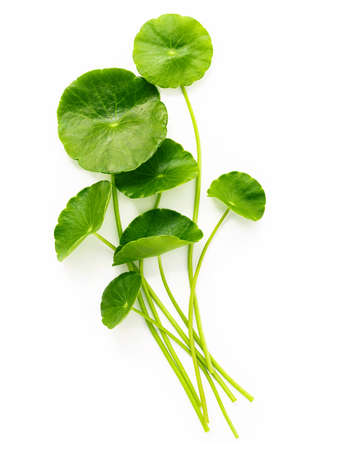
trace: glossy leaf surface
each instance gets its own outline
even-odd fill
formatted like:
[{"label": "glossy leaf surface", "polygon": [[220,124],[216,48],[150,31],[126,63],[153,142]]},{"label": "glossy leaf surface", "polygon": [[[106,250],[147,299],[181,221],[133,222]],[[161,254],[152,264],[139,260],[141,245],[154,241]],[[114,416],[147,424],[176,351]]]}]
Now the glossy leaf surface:
[{"label": "glossy leaf surface", "polygon": [[127,315],[132,307],[135,301],[141,286],[141,278],[139,274],[135,272],[127,272],[120,275],[112,281],[109,284],[104,291],[102,296],[101,307],[102,323],[111,329],[120,323]]},{"label": "glossy leaf surface", "polygon": [[198,167],[196,162],[190,153],[183,150],[181,145],[169,139],[165,139],[151,159],[150,159],[134,171],[117,175],[115,179],[117,188],[127,196],[131,198],[138,198],[150,196],[163,191],[168,190],[191,180],[197,176],[198,172]]},{"label": "glossy leaf surface", "polygon": [[144,24],[135,38],[133,55],[134,61],[140,74],[150,82],[161,87],[174,88],[181,86],[187,86],[200,79],[209,67],[211,63],[213,51],[211,39],[208,33],[199,22],[190,17],[173,14],[167,14],[154,19],[150,20]]},{"label": "glossy leaf surface", "polygon": [[212,183],[208,191],[208,195],[211,197],[215,197],[222,201],[229,208],[238,214],[248,219],[256,221],[262,217],[265,209],[266,199],[264,191],[260,184],[248,174],[234,171],[223,175],[213,182]]},{"label": "glossy leaf surface", "polygon": [[64,91],[58,109],[59,136],[69,156],[79,161],[80,166],[88,170],[105,173],[117,173],[133,170],[150,158],[155,152],[166,135],[167,113],[165,106],[160,100],[156,87],[150,84],[145,80],[126,70],[120,69],[105,69],[91,71],[81,76]]},{"label": "glossy leaf surface", "polygon": [[61,213],[54,231],[55,243],[55,247],[58,258],[61,262],[66,257],[89,235],[97,231],[101,227],[110,198],[111,192],[111,184],[107,181],[101,181],[82,190],[74,197],[70,199],[66,207]]},{"label": "glossy leaf surface", "polygon": [[158,255],[200,240],[203,234],[196,224],[186,217],[173,210],[165,209],[153,209],[139,216],[131,222],[124,232],[121,237],[120,244],[114,255],[114,264],[120,264]]}]

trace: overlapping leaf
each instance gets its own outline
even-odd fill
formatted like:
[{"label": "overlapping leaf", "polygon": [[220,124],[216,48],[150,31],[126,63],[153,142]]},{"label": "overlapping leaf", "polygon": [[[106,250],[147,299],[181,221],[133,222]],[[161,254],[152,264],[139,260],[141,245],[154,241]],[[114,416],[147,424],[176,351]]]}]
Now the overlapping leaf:
[{"label": "overlapping leaf", "polygon": [[198,172],[198,167],[196,162],[190,153],[183,150],[181,145],[169,139],[165,139],[151,159],[150,159],[135,170],[127,173],[123,173],[116,176],[115,180],[117,188],[126,195],[131,198],[138,198],[150,196],[163,191],[168,190],[189,181],[197,176]]},{"label": "overlapping leaf", "polygon": [[154,153],[166,135],[167,113],[165,106],[161,103],[157,89],[145,80],[126,70],[116,69],[93,70],[81,76],[64,91],[58,109],[59,136],[68,154],[80,164],[84,169],[105,173],[117,173],[133,170],[150,158]]},{"label": "overlapping leaf", "polygon": [[139,274],[135,272],[127,272],[120,275],[112,281],[110,283],[103,292],[101,304],[102,323],[109,328],[113,328],[123,320],[129,312],[135,301],[141,285],[141,278]]},{"label": "overlapping leaf", "polygon": [[200,79],[209,67],[211,63],[213,51],[211,39],[208,33],[199,22],[190,17],[173,14],[165,14],[144,24],[135,39],[133,57],[139,73],[150,82],[161,87],[173,88],[181,86],[187,86]]},{"label": "overlapping leaf", "polygon": [[107,181],[101,181],[91,186],[86,188],[81,191],[74,197],[70,199],[66,207],[61,213],[54,231],[55,243],[55,247],[58,258],[61,262],[65,258],[89,235],[95,232],[101,227],[109,201],[111,192],[111,184]]},{"label": "overlapping leaf", "polygon": [[257,181],[247,174],[240,172],[234,171],[220,176],[217,180],[213,181],[208,191],[208,195],[211,197],[215,197],[222,201],[229,208],[238,214],[248,219],[256,221],[260,219],[264,214],[266,199],[264,191],[261,185]]},{"label": "overlapping leaf", "polygon": [[155,256],[194,242],[198,241],[202,238],[203,234],[196,224],[186,217],[173,210],[165,209],[153,209],[139,216],[131,222],[122,235],[119,246],[116,250],[114,256],[114,264],[120,264]]}]

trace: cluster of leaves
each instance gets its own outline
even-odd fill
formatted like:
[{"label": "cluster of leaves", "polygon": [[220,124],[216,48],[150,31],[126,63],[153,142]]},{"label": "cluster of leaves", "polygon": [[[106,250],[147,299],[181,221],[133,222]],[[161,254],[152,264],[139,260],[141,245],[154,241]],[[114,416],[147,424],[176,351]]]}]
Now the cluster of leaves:
[{"label": "cluster of leaves", "polygon": [[[171,357],[176,365],[175,372],[186,391],[205,429],[208,421],[203,399],[203,389],[197,373],[200,366],[210,383],[210,374],[215,375],[211,364],[216,364],[203,344],[204,336],[194,336],[190,314],[187,320],[173,298],[174,305],[180,315],[189,325],[189,338],[185,339],[174,324],[194,361],[200,397],[196,393],[183,367],[173,351],[169,339],[171,333],[163,327],[151,302],[155,295],[145,279],[142,271],[144,258],[154,257],[186,245],[191,247],[204,236],[193,220],[173,210],[154,208],[135,218],[120,235],[119,245],[115,246],[98,234],[113,192],[115,214],[118,219],[117,189],[126,196],[133,199],[156,195],[200,177],[200,161],[196,161],[181,145],[171,139],[166,138],[168,117],[166,107],[161,101],[157,86],[171,88],[188,86],[202,77],[210,65],[213,51],[209,34],[195,19],[168,13],[145,23],[135,38],[133,57],[141,78],[126,70],[116,68],[91,71],[81,76],[65,89],[58,108],[58,124],[59,136],[69,156],[77,161],[82,168],[92,171],[111,175],[111,181],[102,180],[82,190],[70,200],[60,215],[55,231],[55,248],[60,261],[70,255],[82,241],[92,234],[114,249],[114,265],[127,264],[129,270],[111,281],[103,292],[101,305],[102,321],[109,328],[115,327],[128,315],[138,297],[141,309],[139,313],[145,316],[151,330],[167,359]],[[213,181],[208,191],[209,197],[215,197],[226,206],[221,222],[230,210],[255,222],[263,216],[265,205],[265,194],[259,183],[248,175],[240,172],[230,172]],[[196,302],[195,286],[200,266],[198,266],[191,288],[191,302]],[[248,394],[218,368],[229,383],[249,398]],[[143,305],[142,288],[153,314],[152,319]],[[154,323],[163,338],[160,343],[154,332]],[[205,357],[196,353],[195,343],[203,349]],[[220,403],[222,411],[236,435],[233,427]],[[195,196],[195,207],[200,199]],[[165,284],[164,272],[160,273]],[[167,285],[169,297],[173,297]]]}]

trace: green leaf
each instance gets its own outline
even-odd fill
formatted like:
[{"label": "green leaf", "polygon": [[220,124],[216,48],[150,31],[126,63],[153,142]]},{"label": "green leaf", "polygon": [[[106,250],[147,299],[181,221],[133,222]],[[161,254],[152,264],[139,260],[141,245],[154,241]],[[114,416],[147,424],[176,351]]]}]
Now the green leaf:
[{"label": "green leaf", "polygon": [[259,183],[249,175],[241,172],[234,171],[220,176],[217,180],[213,181],[208,191],[208,195],[211,197],[215,197],[225,203],[227,207],[243,217],[256,221],[262,217],[264,213],[266,201],[266,197],[264,191]]},{"label": "green leaf", "polygon": [[186,217],[173,210],[165,209],[153,209],[139,216],[131,222],[122,235],[119,246],[116,250],[114,256],[114,263],[115,265],[155,256],[200,240],[203,234],[196,224]]},{"label": "green leaf", "polygon": [[211,39],[208,33],[199,22],[192,18],[175,14],[166,14],[145,23],[135,38],[133,55],[134,61],[140,74],[150,82],[161,87],[172,88],[191,85],[194,81],[199,80],[210,66],[213,52]]},{"label": "green leaf", "polygon": [[156,87],[141,78],[126,70],[114,68],[114,69],[95,70],[84,74],[71,84],[63,93],[58,109],[59,136],[67,152],[71,158],[78,160],[81,167],[88,170],[105,173],[115,173],[133,170],[150,158],[155,152],[166,135],[167,113],[165,106],[161,102]]},{"label": "green leaf", "polygon": [[105,289],[102,296],[101,307],[102,323],[111,329],[117,325],[127,316],[135,301],[141,286],[141,278],[139,274],[135,272],[125,272],[113,280]]},{"label": "green leaf", "polygon": [[61,262],[65,258],[89,235],[97,231],[101,227],[110,198],[111,192],[111,184],[107,181],[100,181],[82,190],[74,197],[70,199],[66,207],[61,213],[54,231],[55,243],[55,247],[58,258]]},{"label": "green leaf", "polygon": [[184,151],[181,145],[169,139],[165,139],[160,146],[154,156],[135,170],[131,172],[119,174],[115,178],[117,188],[127,196],[131,198],[138,198],[150,196],[163,191],[168,190],[191,180],[197,176],[198,172],[198,167],[196,162],[190,153]]}]

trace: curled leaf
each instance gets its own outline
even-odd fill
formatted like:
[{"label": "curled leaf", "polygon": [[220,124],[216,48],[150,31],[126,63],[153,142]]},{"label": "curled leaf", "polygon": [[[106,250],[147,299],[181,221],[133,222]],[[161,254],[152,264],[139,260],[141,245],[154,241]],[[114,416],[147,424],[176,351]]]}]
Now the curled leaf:
[{"label": "curled leaf", "polygon": [[168,190],[191,180],[197,176],[198,172],[198,166],[192,155],[188,152],[184,151],[182,146],[170,139],[165,139],[156,152],[149,160],[133,171],[117,175],[115,178],[117,188],[127,196],[131,198],[138,198],[150,196],[163,191]]},{"label": "curled leaf", "polygon": [[58,109],[58,116],[59,136],[67,152],[71,158],[78,160],[81,167],[88,170],[105,173],[115,173],[133,170],[152,156],[166,135],[167,113],[165,106],[160,100],[156,87],[150,84],[145,80],[126,70],[114,68],[113,69],[95,70],[86,73],[73,82],[63,93]]},{"label": "curled leaf", "polygon": [[55,247],[58,259],[61,261],[65,258],[89,235],[99,230],[102,224],[107,207],[110,199],[111,191],[111,184],[107,181],[101,181],[82,190],[74,197],[69,200],[66,207],[61,213],[54,231],[55,243]]},{"label": "curled leaf", "polygon": [[256,221],[262,217],[264,213],[266,201],[266,197],[263,188],[257,181],[247,174],[240,172],[234,171],[223,175],[214,181],[212,183],[208,191],[208,195],[211,197],[215,197],[222,201],[227,207],[243,217]]},{"label": "curled leaf", "polygon": [[208,33],[199,22],[190,17],[173,14],[166,14],[154,19],[150,20],[144,24],[135,38],[133,55],[134,61],[140,74],[150,82],[161,87],[172,88],[191,85],[194,81],[199,80],[210,66],[213,52],[211,39]]},{"label": "curled leaf", "polygon": [[175,211],[167,209],[153,209],[139,216],[131,222],[122,235],[119,246],[116,250],[114,256],[114,264],[120,264],[155,256],[200,240],[203,234],[196,224],[187,217],[182,215]]},{"label": "curled leaf", "polygon": [[111,329],[117,325],[127,316],[135,301],[141,286],[141,278],[139,274],[135,272],[125,272],[110,282],[103,292],[101,304],[102,323]]}]

